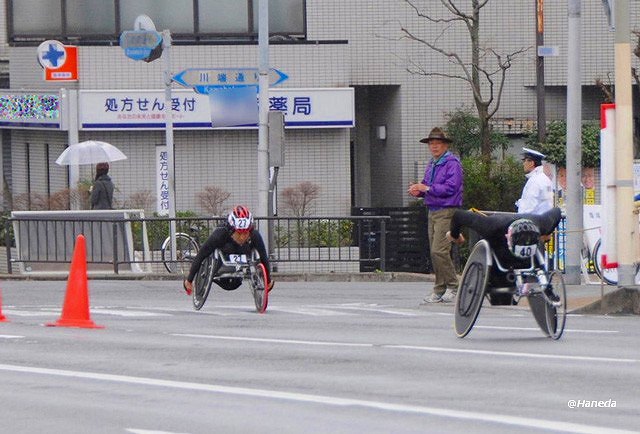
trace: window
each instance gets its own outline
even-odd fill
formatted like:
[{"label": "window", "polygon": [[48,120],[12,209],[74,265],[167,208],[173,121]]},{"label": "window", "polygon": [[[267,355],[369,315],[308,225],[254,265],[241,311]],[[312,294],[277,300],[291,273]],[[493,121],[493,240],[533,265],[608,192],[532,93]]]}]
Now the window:
[{"label": "window", "polygon": [[12,2],[13,32],[17,34],[30,35],[55,35],[59,33],[62,27],[62,17],[61,0],[20,0]]},{"label": "window", "polygon": [[247,2],[236,1],[223,2],[217,1],[207,1],[199,3],[199,32],[202,33],[214,34],[227,33],[244,34],[248,33],[249,17],[249,6]]},{"label": "window", "polygon": [[194,33],[194,23],[193,0],[120,0],[120,30],[132,30],[134,23],[136,17],[142,14],[147,15],[152,19],[158,31],[167,29],[174,33]]},{"label": "window", "polygon": [[[304,17],[304,6],[302,0],[269,0],[269,33],[293,35],[301,35],[305,34]],[[256,34],[258,30],[259,0],[254,0],[253,13],[253,19],[254,31]]]},{"label": "window", "polygon": [[[176,38],[187,42],[208,43],[230,37],[238,41],[255,41],[258,30],[259,0],[6,0],[8,36],[10,43],[36,44],[45,39],[57,39],[64,43],[71,39],[75,44],[117,43],[120,33],[125,30],[132,30],[136,18],[141,14],[148,15],[153,21],[158,31],[168,29]],[[271,34],[300,37],[306,35],[306,0],[269,0],[269,26]]]},{"label": "window", "polygon": [[66,0],[66,11],[67,33],[74,35],[80,35],[103,34],[115,35],[116,31],[115,22],[115,8],[113,3],[105,0]]}]

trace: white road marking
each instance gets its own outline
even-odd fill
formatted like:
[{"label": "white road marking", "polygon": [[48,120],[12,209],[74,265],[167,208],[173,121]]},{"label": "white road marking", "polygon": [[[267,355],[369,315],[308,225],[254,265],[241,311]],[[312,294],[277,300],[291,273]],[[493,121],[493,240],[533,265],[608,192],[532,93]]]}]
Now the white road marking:
[{"label": "white road marking", "polygon": [[149,430],[138,429],[132,428],[126,428],[125,430],[128,432],[135,434],[188,434],[186,433],[181,433],[165,431]]},{"label": "white road marking", "polygon": [[387,307],[374,304],[364,305],[366,304],[359,305],[347,304],[342,305],[319,305],[331,309],[339,309],[361,311],[372,312],[376,312],[394,315],[403,316],[417,316],[417,314],[412,312],[405,312],[394,310],[388,309]]},{"label": "white road marking", "polygon": [[[481,326],[477,325],[473,328],[495,329],[506,330],[511,330],[534,331],[539,332],[540,330],[539,328],[531,327],[520,327],[498,326]],[[616,330],[609,330],[587,329],[565,329],[564,332],[577,333],[583,333],[606,334],[613,334],[620,332]]]},{"label": "white road marking", "polygon": [[362,347],[370,347],[426,351],[448,353],[459,353],[496,356],[529,358],[567,360],[574,360],[613,363],[640,363],[640,359],[613,358],[593,356],[584,356],[514,352],[484,350],[421,346],[390,344],[376,344],[372,343],[317,341],[265,338],[213,335],[172,333],[171,336],[207,339],[212,339],[236,341],[246,341],[266,343],[329,346]]},{"label": "white road marking", "polygon": [[516,352],[510,352],[483,350],[450,348],[442,347],[433,347],[404,345],[386,345],[390,348],[400,348],[405,349],[426,351],[472,354],[498,356],[530,358],[547,359],[570,360],[588,361],[612,363],[640,363],[640,359],[634,359],[614,358],[591,356],[577,356],[569,355],[547,354]]},{"label": "white road marking", "polygon": [[424,406],[397,404],[386,402],[355,399],[272,390],[225,386],[221,385],[196,383],[150,378],[76,371],[0,364],[0,370],[5,371],[101,381],[176,389],[198,391],[255,398],[274,399],[331,406],[346,407],[358,407],[391,412],[416,414],[465,420],[470,420],[529,428],[585,434],[631,434],[633,431],[559,421],[494,414],[483,412],[466,411]]},{"label": "white road marking", "polygon": [[189,337],[211,339],[241,341],[245,341],[269,343],[292,344],[308,345],[327,346],[339,346],[362,347],[373,347],[375,344],[363,343],[330,342],[298,340],[282,339],[258,338],[213,335],[191,334],[174,333],[170,336]]},{"label": "white road marking", "polygon": [[12,335],[0,335],[0,339],[20,339],[25,337],[26,336]]},{"label": "white road marking", "polygon": [[135,434],[188,434],[186,433],[181,433],[165,431],[149,430],[138,429],[132,428],[126,428],[125,430],[128,432]]}]

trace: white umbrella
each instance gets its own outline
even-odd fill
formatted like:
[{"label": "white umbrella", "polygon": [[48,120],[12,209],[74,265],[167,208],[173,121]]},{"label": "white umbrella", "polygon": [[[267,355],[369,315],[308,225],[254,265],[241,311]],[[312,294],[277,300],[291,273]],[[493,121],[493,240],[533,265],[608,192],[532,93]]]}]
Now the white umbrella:
[{"label": "white umbrella", "polygon": [[128,158],[118,148],[108,143],[99,141],[90,140],[68,146],[60,155],[56,161],[57,165],[69,165],[96,164],[102,162],[108,162],[122,160]]}]

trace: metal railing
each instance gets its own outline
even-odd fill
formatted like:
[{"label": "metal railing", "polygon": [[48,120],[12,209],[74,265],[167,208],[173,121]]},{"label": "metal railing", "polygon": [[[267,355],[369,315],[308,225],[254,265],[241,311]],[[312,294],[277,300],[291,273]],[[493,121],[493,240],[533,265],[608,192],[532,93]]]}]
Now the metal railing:
[{"label": "metal railing", "polygon": [[[82,233],[86,240],[88,268],[92,271],[101,271],[118,274],[125,270],[134,273],[167,273],[161,251],[164,241],[168,238],[171,218],[80,218],[13,217],[6,220],[5,230],[6,272],[14,273],[18,267],[20,273],[37,272],[68,271],[67,265],[71,260],[77,236]],[[256,227],[264,235],[268,226],[270,258],[275,272],[359,272],[364,264],[372,265],[381,271],[385,271],[385,248],[388,216],[334,216],[330,217],[273,217],[256,219]],[[175,218],[176,232],[187,234],[202,244],[210,234],[225,219],[217,217]]]}]

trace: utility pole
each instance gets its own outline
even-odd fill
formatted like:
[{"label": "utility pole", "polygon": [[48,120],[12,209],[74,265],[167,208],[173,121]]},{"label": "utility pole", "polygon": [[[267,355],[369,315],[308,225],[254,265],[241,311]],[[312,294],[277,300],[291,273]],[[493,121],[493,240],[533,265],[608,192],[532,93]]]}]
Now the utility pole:
[{"label": "utility pole", "polygon": [[536,51],[537,55],[536,60],[536,74],[537,80],[536,84],[537,106],[537,119],[538,143],[544,143],[546,140],[546,121],[545,98],[544,62],[544,57],[540,55],[539,48],[540,47],[544,46],[544,0],[536,0]]},{"label": "utility pole", "polygon": [[616,237],[617,243],[618,277],[618,286],[634,285],[634,260],[635,246],[638,241],[638,218],[633,212],[633,171],[632,167],[633,155],[633,131],[631,71],[631,57],[629,15],[629,0],[616,0],[614,4],[615,30],[615,94],[616,112],[615,117],[616,169],[615,173],[617,225]]},{"label": "utility pole", "polygon": [[[268,127],[269,95],[269,51],[268,0],[259,0],[259,17],[258,21],[259,25],[258,34],[259,44],[259,137],[257,161],[257,171],[258,205],[257,216],[266,217],[269,215],[269,184]],[[269,240],[268,223],[260,229],[266,244]],[[269,251],[269,246],[267,245],[267,251]]]},{"label": "utility pole", "polygon": [[581,162],[582,158],[581,141],[581,126],[582,122],[581,109],[582,105],[581,88],[581,42],[580,38],[581,24],[581,0],[569,0],[568,7],[568,46],[567,69],[567,141],[566,160],[567,184],[568,190],[566,198],[567,244],[566,248],[565,279],[568,284],[581,284],[580,254],[583,242],[583,203],[581,183]]}]

